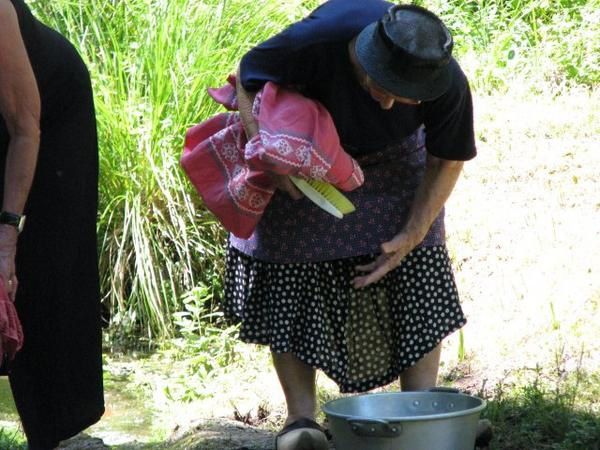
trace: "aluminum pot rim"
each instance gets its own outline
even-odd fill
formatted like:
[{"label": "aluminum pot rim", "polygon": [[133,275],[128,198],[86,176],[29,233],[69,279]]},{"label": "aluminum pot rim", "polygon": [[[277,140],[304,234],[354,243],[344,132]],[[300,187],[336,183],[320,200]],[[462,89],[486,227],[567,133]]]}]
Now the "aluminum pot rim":
[{"label": "aluminum pot rim", "polygon": [[[461,393],[436,392],[420,391],[412,391],[410,392],[392,392],[370,393],[336,399],[326,402],[322,407],[323,412],[328,416],[342,419],[351,420],[355,419],[362,420],[377,419],[395,423],[402,422],[411,422],[448,419],[452,418],[465,416],[481,412],[487,405],[487,401],[479,397]],[[480,404],[472,408],[460,410],[460,411],[440,413],[428,415],[414,416],[384,416],[370,417],[366,416],[345,414],[333,411],[331,411],[330,406],[336,403],[362,397],[387,396],[425,394],[441,394],[465,397],[477,400]]]}]

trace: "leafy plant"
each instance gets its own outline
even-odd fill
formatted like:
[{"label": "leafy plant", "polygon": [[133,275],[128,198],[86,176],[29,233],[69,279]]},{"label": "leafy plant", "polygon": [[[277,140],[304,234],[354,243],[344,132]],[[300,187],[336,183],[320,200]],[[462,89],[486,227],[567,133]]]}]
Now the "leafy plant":
[{"label": "leafy plant", "polygon": [[237,326],[227,326],[222,313],[215,310],[211,304],[213,299],[210,289],[204,286],[195,288],[183,297],[183,311],[174,313],[174,323],[179,328],[180,337],[167,342],[167,348],[175,349],[177,357],[185,360],[185,365],[177,382],[180,386],[180,390],[170,386],[168,394],[170,398],[185,401],[191,401],[211,394],[204,388],[207,381],[231,364],[234,360],[238,329]]},{"label": "leafy plant", "polygon": [[26,442],[24,435],[20,431],[11,429],[0,428],[0,449],[13,450],[26,450],[27,447]]},{"label": "leafy plant", "polygon": [[457,56],[467,67],[473,85],[486,92],[506,89],[517,84],[523,84],[539,93],[549,86],[558,86],[582,84],[592,87],[597,84],[599,75],[600,31],[596,25],[600,17],[600,2],[596,0],[567,0],[538,2],[529,0],[435,0],[418,2],[438,13],[454,33]]},{"label": "leafy plant", "polygon": [[[600,441],[600,422],[597,411],[580,406],[584,404],[590,405],[595,403],[582,401],[579,397],[589,391],[581,385],[582,381],[593,382],[594,376],[579,370],[568,377],[555,377],[545,381],[539,368],[533,381],[514,388],[498,385],[492,399],[488,400],[488,406],[484,414],[494,425],[496,435],[491,449],[523,449],[590,450],[597,448]],[[554,386],[548,384],[548,381],[554,381]]]}]

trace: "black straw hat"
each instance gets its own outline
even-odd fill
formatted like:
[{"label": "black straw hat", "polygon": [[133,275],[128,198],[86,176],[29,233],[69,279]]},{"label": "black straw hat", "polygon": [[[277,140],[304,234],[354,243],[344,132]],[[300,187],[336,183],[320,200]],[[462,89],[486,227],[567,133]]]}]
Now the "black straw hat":
[{"label": "black straw hat", "polygon": [[397,5],[390,8],[381,20],[369,25],[358,35],[355,46],[355,50],[358,62],[370,77],[382,88],[394,95],[417,100],[432,100],[443,94],[449,87],[451,80],[449,63],[453,45],[451,34],[441,20],[433,13],[423,8],[413,5]]}]

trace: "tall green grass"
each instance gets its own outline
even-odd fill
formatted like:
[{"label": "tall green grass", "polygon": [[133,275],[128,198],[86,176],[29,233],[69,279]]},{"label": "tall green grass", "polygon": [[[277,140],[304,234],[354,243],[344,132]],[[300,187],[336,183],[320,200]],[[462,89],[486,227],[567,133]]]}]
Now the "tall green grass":
[{"label": "tall green grass", "polygon": [[221,256],[224,233],[190,187],[178,166],[185,129],[217,112],[217,105],[207,98],[206,87],[222,85],[227,74],[235,70],[239,57],[254,43],[275,32],[305,12],[301,3],[242,0],[215,0],[201,1],[179,0],[86,1],[58,0],[53,2],[37,1],[29,2],[39,18],[70,38],[79,49],[92,75],[95,92],[100,144],[100,209],[98,227],[100,239],[100,262],[104,300],[112,313],[111,322],[122,331],[149,336],[170,336],[174,331],[173,313],[180,311],[185,294],[198,286],[206,286],[215,297],[220,291]]},{"label": "tall green grass", "polygon": [[[98,226],[103,299],[111,313],[111,323],[118,331],[147,337],[172,336],[177,330],[175,313],[187,310],[191,291],[196,287],[208,292],[213,302],[220,296],[224,232],[200,202],[178,167],[185,129],[217,112],[217,107],[207,96],[206,87],[221,85],[246,50],[301,17],[320,3],[316,0],[277,1],[273,0],[67,0],[28,0],[38,17],[67,36],[79,49],[90,70],[94,86],[98,120],[101,163],[100,208]],[[505,0],[497,1],[434,0],[421,2],[441,14],[455,34],[458,54],[476,89],[492,91],[517,83],[528,83],[538,89],[547,85],[583,84],[591,87],[598,83],[599,0]]]}]

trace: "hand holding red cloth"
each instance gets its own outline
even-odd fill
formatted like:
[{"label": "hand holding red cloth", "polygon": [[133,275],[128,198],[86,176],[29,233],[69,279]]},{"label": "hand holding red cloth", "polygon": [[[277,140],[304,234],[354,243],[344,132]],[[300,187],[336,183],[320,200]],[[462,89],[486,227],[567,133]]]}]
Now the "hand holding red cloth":
[{"label": "hand holding red cloth", "polygon": [[[253,111],[259,127],[259,133],[248,142],[238,112],[219,114],[189,129],[186,136],[183,154],[180,161],[183,169],[203,199],[205,204],[217,217],[226,229],[236,236],[244,239],[250,237],[276,189],[267,172],[322,180],[348,192],[362,185],[364,178],[358,163],[343,150],[332,119],[327,110],[318,102],[268,82],[256,96]],[[230,75],[228,84],[218,89],[209,89],[209,93],[216,101],[232,111],[237,110],[237,101],[235,93],[235,78]]]},{"label": "hand holding red cloth", "polygon": [[22,347],[24,339],[23,331],[14,305],[7,294],[4,282],[0,277],[0,355],[7,354],[9,360],[14,359],[15,355]]}]

